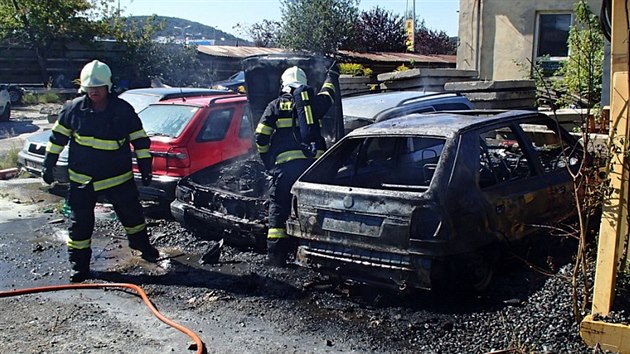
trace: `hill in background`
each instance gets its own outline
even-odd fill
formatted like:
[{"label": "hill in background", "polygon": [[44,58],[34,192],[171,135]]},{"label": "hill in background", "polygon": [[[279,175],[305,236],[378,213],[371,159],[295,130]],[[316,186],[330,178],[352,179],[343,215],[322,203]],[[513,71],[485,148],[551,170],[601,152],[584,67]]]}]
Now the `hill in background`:
[{"label": "hill in background", "polygon": [[[234,45],[237,43],[240,45],[250,45],[251,43],[246,40],[225,32],[214,27],[180,18],[161,16],[156,16],[157,22],[164,25],[163,29],[156,34],[159,36],[181,38],[183,33],[190,39],[202,39],[215,40],[216,44]],[[129,16],[128,19],[141,23],[144,23],[149,16]]]}]

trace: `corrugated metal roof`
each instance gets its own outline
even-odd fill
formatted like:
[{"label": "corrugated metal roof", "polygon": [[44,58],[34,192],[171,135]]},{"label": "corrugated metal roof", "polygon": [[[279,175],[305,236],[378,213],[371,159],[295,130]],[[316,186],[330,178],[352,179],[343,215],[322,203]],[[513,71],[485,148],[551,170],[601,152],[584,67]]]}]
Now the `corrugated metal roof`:
[{"label": "corrugated metal roof", "polygon": [[[445,63],[456,64],[456,55],[425,55],[409,53],[376,52],[372,53],[363,53],[347,51],[339,51],[340,54],[349,58],[359,58],[372,61],[385,62],[407,62],[414,61],[420,63]],[[196,48],[200,52],[211,56],[241,58],[255,55],[284,53],[288,51],[281,48],[275,48],[235,46],[217,46],[201,45]]]}]

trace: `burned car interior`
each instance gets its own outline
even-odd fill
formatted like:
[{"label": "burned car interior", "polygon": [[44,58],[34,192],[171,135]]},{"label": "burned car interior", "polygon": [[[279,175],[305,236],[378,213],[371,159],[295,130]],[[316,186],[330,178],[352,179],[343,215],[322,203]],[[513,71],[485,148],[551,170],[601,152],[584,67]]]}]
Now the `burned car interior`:
[{"label": "burned car interior", "polygon": [[350,186],[364,188],[370,188],[424,190],[428,188],[445,143],[444,138],[436,137],[389,137],[385,136],[362,139],[354,139],[342,148],[334,151],[329,158],[315,169],[308,172],[302,177],[304,181],[343,186]]}]

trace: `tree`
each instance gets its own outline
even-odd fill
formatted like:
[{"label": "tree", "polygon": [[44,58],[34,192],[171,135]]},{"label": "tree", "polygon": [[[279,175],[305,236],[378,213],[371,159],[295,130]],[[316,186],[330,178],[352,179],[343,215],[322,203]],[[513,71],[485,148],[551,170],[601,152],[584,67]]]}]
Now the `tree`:
[{"label": "tree", "polygon": [[600,101],[603,71],[604,49],[604,36],[600,28],[598,16],[592,13],[586,0],[579,0],[575,6],[576,20],[569,33],[569,50],[571,54],[566,61],[562,63],[560,68],[554,75],[560,78],[554,82],[554,88],[564,92],[559,101],[562,106],[573,106],[592,107]]},{"label": "tree", "polygon": [[452,55],[456,54],[457,44],[451,40],[445,32],[441,30],[431,30],[427,28],[423,19],[417,26],[416,30],[414,47],[416,52],[420,54],[443,54]]},{"label": "tree", "polygon": [[404,20],[402,16],[396,15],[377,6],[370,11],[361,13],[357,24],[355,30],[356,35],[355,40],[351,41],[350,47],[344,49],[368,52],[373,51],[380,52],[405,52],[405,36]]},{"label": "tree", "polygon": [[251,37],[254,41],[254,45],[257,47],[274,47],[278,45],[279,39],[278,37],[281,26],[280,22],[267,20],[266,19],[261,22],[255,24],[248,28],[248,32]]},{"label": "tree", "polygon": [[45,84],[49,81],[46,61],[53,44],[60,41],[69,40],[90,40],[96,35],[100,33],[100,26],[98,22],[92,21],[98,14],[100,10],[107,9],[97,0],[0,0],[0,40],[7,40],[12,43],[26,45],[34,50],[40,70],[41,82]]},{"label": "tree", "polygon": [[281,0],[282,16],[279,44],[286,48],[296,50],[306,50],[323,54],[335,54],[340,47],[347,47],[348,42],[354,37],[355,24],[358,19],[358,0]]}]

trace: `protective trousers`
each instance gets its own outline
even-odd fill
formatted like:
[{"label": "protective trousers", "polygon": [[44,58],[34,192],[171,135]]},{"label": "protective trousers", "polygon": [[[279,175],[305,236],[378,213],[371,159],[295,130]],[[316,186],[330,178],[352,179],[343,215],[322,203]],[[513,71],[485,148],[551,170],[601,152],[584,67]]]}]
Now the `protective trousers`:
[{"label": "protective trousers", "polygon": [[288,253],[293,249],[289,238],[286,232],[286,224],[291,208],[291,201],[292,197],[290,192],[293,185],[299,177],[309,166],[313,160],[311,159],[296,159],[288,162],[276,165],[272,172],[272,182],[270,190],[269,223],[269,228],[267,238],[267,252],[269,262],[274,265],[281,265],[287,262]]},{"label": "protective trousers", "polygon": [[150,246],[142,207],[138,200],[138,192],[133,179],[121,185],[103,191],[95,192],[91,183],[85,185],[71,184],[68,196],[68,203],[71,210],[68,246],[69,260],[74,271],[83,272],[89,272],[89,266],[91,255],[91,239],[95,222],[94,208],[99,195],[104,195],[113,206],[117,216],[124,227],[129,241],[130,248],[143,250]]}]

